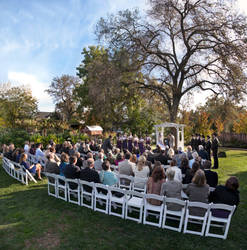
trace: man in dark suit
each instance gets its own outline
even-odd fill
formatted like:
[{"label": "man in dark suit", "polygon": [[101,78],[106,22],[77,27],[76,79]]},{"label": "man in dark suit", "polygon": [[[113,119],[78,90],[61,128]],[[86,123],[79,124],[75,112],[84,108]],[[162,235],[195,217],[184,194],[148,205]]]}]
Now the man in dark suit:
[{"label": "man in dark suit", "polygon": [[202,167],[202,168],[204,171],[206,178],[207,184],[211,187],[216,187],[218,184],[218,174],[215,172],[210,170],[211,168],[211,161],[207,161],[209,160],[205,161]]},{"label": "man in dark suit", "polygon": [[214,161],[214,165],[213,169],[218,169],[218,153],[219,141],[217,137],[217,133],[213,133],[212,148],[213,155]]},{"label": "man in dark suit", "polygon": [[206,149],[208,156],[208,158],[211,162],[211,148],[212,144],[210,138],[210,136],[207,136],[207,140],[205,144],[205,151]]},{"label": "man in dark suit", "polygon": [[105,154],[107,154],[109,150],[111,150],[113,147],[111,143],[111,140],[112,136],[111,135],[106,139],[104,141],[102,147],[104,151]]},{"label": "man in dark suit", "polygon": [[80,175],[80,179],[86,181],[91,182],[100,183],[100,178],[98,172],[94,170],[94,160],[93,158],[89,158],[88,160],[87,158],[87,166],[86,168],[81,170]]},{"label": "man in dark suit", "polygon": [[[71,156],[69,159],[69,164],[65,167],[64,174],[65,178],[75,179],[79,178],[80,173],[80,169],[77,165],[76,167],[77,157],[75,156]],[[77,185],[74,183],[70,183],[70,188],[73,189],[77,188]]]}]

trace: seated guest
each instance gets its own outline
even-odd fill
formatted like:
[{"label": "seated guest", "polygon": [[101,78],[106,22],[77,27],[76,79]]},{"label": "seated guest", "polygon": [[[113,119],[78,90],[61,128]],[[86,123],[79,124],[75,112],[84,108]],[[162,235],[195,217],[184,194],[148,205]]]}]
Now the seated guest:
[{"label": "seated guest", "polygon": [[155,155],[155,160],[158,161],[162,162],[161,163],[161,164],[166,165],[168,164],[168,159],[167,154],[165,150],[161,150],[160,154],[156,156]]},{"label": "seated guest", "polygon": [[110,151],[107,155],[107,159],[110,163],[111,165],[115,165],[115,160],[112,153]]},{"label": "seated guest", "polygon": [[[238,206],[238,205],[240,201],[238,187],[239,189],[239,182],[237,178],[238,177],[232,176],[226,181],[225,186],[221,185],[217,186],[215,190],[214,191],[210,193],[210,197],[209,198],[210,202],[217,203],[225,204],[233,206],[234,205]],[[215,216],[223,218],[227,218],[230,211],[218,210],[215,209],[212,213],[214,217]]]},{"label": "seated guest", "polygon": [[49,153],[53,155],[54,159],[57,163],[58,164],[60,164],[60,160],[61,162],[60,158],[56,155],[56,152],[55,147],[50,147],[49,149]]},{"label": "seated guest", "polygon": [[[64,173],[65,178],[74,179],[75,179],[79,178],[80,174],[80,169],[77,165],[76,167],[77,157],[75,156],[70,156],[69,160],[69,164],[65,166]],[[75,183],[69,183],[69,187],[72,189],[76,189],[78,185]]]},{"label": "seated guest", "polygon": [[98,155],[98,159],[94,162],[94,167],[96,171],[101,171],[102,169],[102,167],[104,155],[103,153],[99,153]]},{"label": "seated guest", "polygon": [[60,174],[62,176],[64,176],[64,171],[66,167],[69,163],[69,157],[66,153],[62,153],[61,156],[61,162],[59,166]]},{"label": "seated guest", "polygon": [[[208,203],[209,187],[210,186],[206,184],[206,178],[203,170],[199,169],[195,174],[192,180],[192,183],[190,183],[185,191],[189,198],[189,201],[195,202],[199,202]],[[203,216],[205,213],[205,209],[197,208],[190,208],[190,214],[197,216]]]},{"label": "seated guest", "polygon": [[195,161],[199,162],[199,156],[197,152],[196,151],[192,153],[192,157],[194,157],[190,160],[189,161],[189,167],[192,168],[192,166]]},{"label": "seated guest", "polygon": [[45,153],[41,150],[42,144],[40,143],[39,142],[36,146],[36,148],[35,155],[37,159],[41,158],[45,156]]},{"label": "seated guest", "polygon": [[9,160],[14,161],[13,156],[13,152],[14,154],[15,147],[13,143],[12,143],[8,146],[8,150],[9,151],[5,152],[4,157],[8,158]]},{"label": "seated guest", "polygon": [[[149,168],[146,164],[146,158],[143,156],[141,156],[138,161],[137,165],[134,170],[134,176],[140,178],[147,178],[149,176],[149,172],[150,172]],[[139,188],[144,188],[145,183],[142,180],[140,183],[139,179],[137,182],[135,179],[135,186]]]},{"label": "seated guest", "polygon": [[130,159],[130,163],[131,162],[135,164],[137,163],[137,158],[136,154],[132,154]]},{"label": "seated guest", "polygon": [[36,173],[37,175],[39,180],[42,180],[41,175],[41,165],[38,163],[34,165],[29,166],[31,165],[27,162],[27,155],[26,153],[22,153],[21,157],[20,158],[20,165],[24,166],[30,173],[35,175]]},{"label": "seated guest", "polygon": [[159,154],[161,152],[161,148],[157,143],[155,150],[154,148],[153,153],[155,153]]},{"label": "seated guest", "polygon": [[136,165],[134,163],[130,162],[131,155],[128,151],[127,153],[126,151],[125,158],[122,162],[119,163],[119,174],[129,175],[130,176],[134,176],[134,174],[133,170],[134,170]]},{"label": "seated guest", "polygon": [[[181,199],[182,183],[176,180],[174,180],[175,172],[173,168],[171,167],[169,167],[166,172],[167,180],[166,182],[162,184],[161,191],[160,195],[163,195],[169,198],[174,198]],[[169,203],[168,205],[168,209],[171,210],[178,210],[182,209],[176,204]]]},{"label": "seated guest", "polygon": [[27,141],[26,140],[24,147],[25,154],[26,153],[28,153],[30,148],[29,146],[29,142]]},{"label": "seated guest", "polygon": [[[160,166],[156,166],[153,171],[151,177],[149,177],[147,184],[147,193],[150,194],[155,194],[160,195],[162,185],[165,181],[165,176],[164,169]],[[161,202],[150,198],[148,202],[153,205],[160,205],[161,203]]]},{"label": "seated guest", "polygon": [[82,168],[84,159],[82,158],[79,152],[77,152],[73,155],[77,157],[77,161],[76,166],[80,167],[81,168]]},{"label": "seated guest", "polygon": [[209,160],[207,151],[204,149],[203,145],[199,145],[198,147],[199,147],[198,155],[200,156],[202,160]]},{"label": "seated guest", "polygon": [[48,161],[46,163],[44,169],[44,171],[49,173],[60,174],[60,170],[57,163],[54,158],[54,155],[52,154],[48,154],[46,157]]},{"label": "seated guest", "polygon": [[211,161],[206,160],[203,165],[202,168],[204,171],[206,177],[207,183],[210,187],[216,187],[218,183],[218,176],[217,172],[212,171],[210,170],[211,168]]},{"label": "seated guest", "polygon": [[182,173],[180,169],[181,168],[178,168],[176,164],[176,160],[173,159],[170,163],[170,165],[175,172],[174,180],[176,180],[180,182],[182,182]]},{"label": "seated guest", "polygon": [[189,146],[187,148],[186,156],[188,160],[189,160],[193,159],[192,154],[192,148],[193,147]]},{"label": "seated guest", "polygon": [[31,144],[29,152],[30,154],[35,155],[36,151],[36,147],[35,143],[31,143]]},{"label": "seated guest", "polygon": [[94,159],[93,156],[94,155],[90,152],[88,152],[83,162],[83,167],[81,168],[86,168],[88,166],[87,161],[87,159],[91,159],[89,158]]},{"label": "seated guest", "polygon": [[119,153],[116,158],[115,165],[118,166],[120,162],[124,161],[123,154],[121,153]]},{"label": "seated guest", "polygon": [[118,181],[118,180],[115,174],[111,171],[110,166],[110,162],[107,160],[102,163],[102,171],[100,173],[100,179],[101,183],[105,184],[103,185],[108,185],[110,186],[115,185]]},{"label": "seated guest", "polygon": [[86,168],[81,170],[80,175],[80,179],[83,180],[90,182],[100,183],[100,180],[98,172],[95,170],[94,169],[94,159],[90,158],[88,159],[87,160],[87,166]]},{"label": "seated guest", "polygon": [[75,179],[79,178],[80,174],[80,169],[77,165],[76,167],[77,158],[76,156],[72,156],[70,157],[69,158],[69,164],[66,165],[64,171],[64,175],[66,178]]},{"label": "seated guest", "polygon": [[200,167],[200,166],[198,162],[194,162],[192,166],[192,170],[191,168],[188,172],[187,170],[185,176],[183,180],[183,184],[187,184],[191,183],[194,176],[198,169],[199,171]]},{"label": "seated guest", "polygon": [[187,158],[182,158],[180,166],[180,168],[183,176],[184,175],[186,174],[186,172],[190,171],[189,164],[189,162]]},{"label": "seated guest", "polygon": [[174,150],[171,148],[169,148],[167,152],[168,158],[168,160],[172,160],[174,155]]}]

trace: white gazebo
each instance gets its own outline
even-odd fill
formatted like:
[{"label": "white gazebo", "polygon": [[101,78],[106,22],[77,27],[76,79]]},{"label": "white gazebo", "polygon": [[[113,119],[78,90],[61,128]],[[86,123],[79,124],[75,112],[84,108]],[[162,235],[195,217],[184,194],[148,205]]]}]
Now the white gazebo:
[{"label": "white gazebo", "polygon": [[[164,128],[176,128],[177,133],[176,138],[176,142],[177,148],[180,147],[182,147],[182,150],[184,150],[184,127],[187,125],[181,124],[171,123],[165,122],[167,123],[163,123],[158,125],[153,126],[155,127],[156,137],[156,144],[161,146],[162,149],[164,146]],[[161,130],[159,133],[159,129],[161,128]]]}]

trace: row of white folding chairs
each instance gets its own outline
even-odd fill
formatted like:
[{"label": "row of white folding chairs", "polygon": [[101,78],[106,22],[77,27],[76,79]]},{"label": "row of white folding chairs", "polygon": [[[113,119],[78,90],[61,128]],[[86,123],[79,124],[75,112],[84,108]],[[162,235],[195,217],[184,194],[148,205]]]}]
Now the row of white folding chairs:
[{"label": "row of white folding chairs", "polygon": [[17,163],[10,160],[5,157],[4,156],[2,163],[2,165],[6,172],[11,176],[22,183],[26,185],[28,185],[28,181],[30,180],[35,182],[35,183],[37,182],[29,172],[24,167]]},{"label": "row of white folding chairs", "polygon": [[[48,194],[66,201],[90,208],[97,211],[127,219],[133,220],[139,223],[147,224],[181,232],[184,224],[183,232],[186,233],[216,237],[226,239],[230,224],[232,215],[236,207],[222,204],[207,204],[199,202],[195,202],[185,201],[173,198],[168,198],[163,196],[152,194],[147,194],[130,190],[126,190],[119,188],[76,179],[67,179],[61,176],[47,173],[48,181]],[[215,209],[228,211],[229,213],[228,218],[221,218],[213,216],[212,211]],[[213,226],[222,226],[224,230],[223,234],[210,233],[210,228]],[[201,216],[196,216],[190,213],[190,208],[204,209],[205,213]],[[201,231],[189,229],[189,223],[201,224]],[[178,211],[169,209],[170,203],[180,208]],[[166,223],[170,220],[178,222],[178,226],[173,226]],[[149,203],[149,199],[155,200],[161,205],[153,205]],[[139,215],[136,217],[132,215],[133,210]],[[75,189],[71,189],[71,184],[75,185]],[[216,224],[214,222],[222,223],[222,225]],[[118,207],[121,212],[116,212]],[[152,219],[156,218],[157,222]],[[52,186],[54,190],[50,190]],[[151,216],[155,218],[150,219]]]}]

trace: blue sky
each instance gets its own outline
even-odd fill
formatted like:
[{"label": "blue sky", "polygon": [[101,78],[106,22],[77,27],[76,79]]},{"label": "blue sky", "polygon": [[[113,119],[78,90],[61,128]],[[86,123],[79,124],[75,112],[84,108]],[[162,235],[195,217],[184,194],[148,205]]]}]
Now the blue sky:
[{"label": "blue sky", "polygon": [[[91,45],[98,45],[94,33],[94,27],[100,17],[104,17],[109,13],[113,13],[127,8],[131,9],[137,7],[141,10],[147,8],[148,0],[0,0],[0,7],[1,11],[0,20],[0,84],[9,81],[14,85],[28,85],[32,90],[33,95],[38,99],[40,111],[53,111],[54,107],[52,100],[44,91],[49,85],[53,78],[65,74],[76,75],[76,68],[80,63],[82,59],[81,52],[84,47]],[[244,0],[239,0],[242,8],[245,9],[246,4]]]},{"label": "blue sky", "polygon": [[76,75],[76,68],[80,63],[82,59],[81,52],[84,47],[97,44],[96,38],[94,34],[94,27],[100,17],[104,17],[109,13],[113,13],[119,10],[137,7],[141,10],[147,6],[147,0],[61,0],[0,0],[0,7],[1,11],[0,20],[0,84],[9,81],[14,85],[18,85],[25,84],[32,88],[33,95],[39,100],[39,109],[43,111],[53,111],[54,107],[51,99],[44,91],[49,85],[53,77],[65,74]]}]

